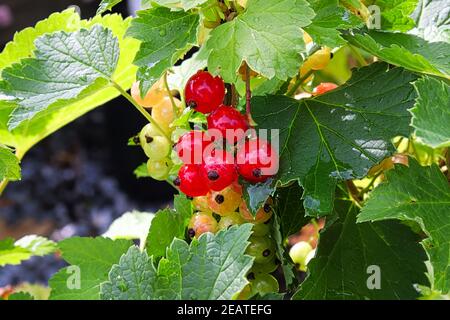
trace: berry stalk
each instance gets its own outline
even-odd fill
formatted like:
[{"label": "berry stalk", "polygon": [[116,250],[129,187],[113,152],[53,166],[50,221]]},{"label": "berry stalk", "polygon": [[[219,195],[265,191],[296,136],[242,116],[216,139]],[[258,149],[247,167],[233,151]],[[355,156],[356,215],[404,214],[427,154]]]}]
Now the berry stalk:
[{"label": "berry stalk", "polygon": [[136,102],[120,85],[113,81],[112,80],[112,85],[131,103],[132,103],[135,108],[158,130],[161,131],[161,132],[168,141],[171,141],[171,139],[145,109]]}]

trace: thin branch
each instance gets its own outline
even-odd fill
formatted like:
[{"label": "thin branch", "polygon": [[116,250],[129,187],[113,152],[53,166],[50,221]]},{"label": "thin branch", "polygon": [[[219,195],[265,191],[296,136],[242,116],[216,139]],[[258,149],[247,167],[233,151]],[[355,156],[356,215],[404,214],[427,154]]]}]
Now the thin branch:
[{"label": "thin branch", "polygon": [[361,201],[359,198],[359,192],[357,188],[352,180],[346,180],[345,183],[350,196],[355,203],[358,207],[361,207]]},{"label": "thin branch", "polygon": [[171,102],[173,110],[175,116],[178,117],[179,113],[178,111],[178,107],[177,107],[173,96],[168,84],[167,77],[167,71],[166,71],[163,78],[165,89],[166,90]]},{"label": "thin branch", "polygon": [[252,118],[251,113],[251,98],[252,96],[250,84],[250,69],[248,65],[246,64],[245,63],[246,69],[245,75],[246,93],[246,111],[247,119],[249,123],[251,126],[255,126],[256,124]]},{"label": "thin branch", "polygon": [[313,70],[309,70],[306,74],[301,77],[299,77],[291,88],[286,94],[288,96],[294,96],[299,87],[301,86],[304,81],[310,77],[313,72]]},{"label": "thin branch", "polygon": [[170,142],[171,140],[170,138],[165,132],[151,116],[148,112],[133,99],[120,85],[113,81],[112,80],[112,85],[133,105],[153,126],[163,134],[166,139]]}]

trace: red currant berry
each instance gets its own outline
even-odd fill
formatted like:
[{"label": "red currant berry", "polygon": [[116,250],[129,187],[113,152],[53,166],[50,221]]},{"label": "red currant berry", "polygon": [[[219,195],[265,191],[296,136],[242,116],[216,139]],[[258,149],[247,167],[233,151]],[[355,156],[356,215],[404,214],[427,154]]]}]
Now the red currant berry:
[{"label": "red currant berry", "polygon": [[211,144],[204,132],[196,130],[188,132],[181,136],[176,146],[176,150],[179,156],[183,163],[188,164],[199,164],[203,163],[203,154],[207,146]]},{"label": "red currant berry", "polygon": [[234,157],[229,153],[225,151],[221,150],[215,150],[212,154],[204,158],[204,164],[201,171],[203,176],[204,180],[208,182],[208,186],[211,190],[216,191],[220,191],[231,185],[232,183],[237,181],[238,177],[234,161]]},{"label": "red currant berry", "polygon": [[[222,105],[210,114],[207,119],[208,123],[208,129],[216,129],[220,131],[222,135],[222,137],[232,144],[243,139],[245,134],[249,127],[245,116],[241,114],[238,110],[232,107],[228,106]],[[227,138],[227,132],[229,136]]]},{"label": "red currant berry", "polygon": [[211,112],[221,105],[225,96],[225,86],[223,81],[219,76],[213,77],[209,72],[203,71],[199,71],[189,79],[185,88],[185,100],[188,106],[199,112],[206,114]]},{"label": "red currant berry", "polygon": [[324,83],[319,84],[318,86],[314,88],[313,93],[313,95],[321,95],[329,91],[331,91],[337,88],[339,86],[335,85],[337,84],[324,82]]},{"label": "red currant berry", "polygon": [[188,196],[192,197],[205,196],[209,191],[207,184],[200,172],[200,166],[193,164],[185,164],[179,169],[178,177],[174,183],[179,186],[180,190]]},{"label": "red currant berry", "polygon": [[253,183],[263,182],[278,172],[278,154],[267,141],[258,138],[255,140],[248,140],[243,144],[238,146],[238,150],[236,158],[237,168],[240,175],[246,180]]}]

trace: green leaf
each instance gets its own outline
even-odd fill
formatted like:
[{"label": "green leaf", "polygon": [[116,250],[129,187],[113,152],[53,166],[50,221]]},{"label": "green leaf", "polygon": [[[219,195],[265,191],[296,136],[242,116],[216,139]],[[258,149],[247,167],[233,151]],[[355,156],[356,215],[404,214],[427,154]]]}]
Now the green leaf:
[{"label": "green leaf", "polygon": [[[113,240],[106,238],[99,237],[95,238],[85,238],[76,237],[63,240],[59,244],[63,259],[72,266],[62,269],[49,280],[49,284],[52,289],[50,299],[55,300],[98,300],[100,297],[100,284],[108,279],[108,273],[113,265],[119,262],[120,257],[125,253],[132,244],[132,242],[127,240]],[[81,277],[78,279],[80,287],[70,285],[75,285],[77,276]],[[75,278],[75,282],[71,280]]]},{"label": "green leaf", "polygon": [[231,21],[221,25],[212,31],[206,45],[211,51],[208,61],[208,67],[209,71],[220,74],[226,82],[237,82],[237,72],[243,61],[247,62],[251,69],[270,79],[274,77],[284,80],[297,74],[301,63],[300,53],[305,49],[300,28],[309,25],[315,13],[304,0],[248,0],[246,11]]},{"label": "green leaf", "polygon": [[208,233],[202,235],[198,240],[194,239],[190,245],[180,239],[174,239],[167,252],[167,258],[163,258],[156,269],[145,251],[141,252],[135,247],[130,248],[126,255],[121,258],[119,264],[113,267],[109,275],[109,281],[103,284],[101,288],[102,299],[111,300],[174,299],[181,300],[217,300],[230,299],[248,283],[245,276],[252,264],[252,258],[245,254],[252,227],[249,223],[221,231],[215,235]]},{"label": "green leaf", "polygon": [[128,35],[142,41],[140,48],[133,63],[140,67],[138,74],[138,80],[140,80],[141,92],[144,94],[164,73],[169,68],[173,66],[178,59],[182,58],[187,51],[196,43],[197,34],[197,30],[199,23],[199,15],[193,12],[173,11],[169,9],[161,7],[145,10],[138,12],[138,17],[133,20],[130,27],[127,32]]},{"label": "green leaf", "polygon": [[12,181],[21,179],[21,169],[19,163],[19,161],[12,151],[7,148],[0,146],[0,180],[7,179]]},{"label": "green leaf", "polygon": [[419,3],[415,11],[412,15],[412,17],[415,21],[416,27],[410,33],[417,35],[428,41],[433,42],[440,41],[450,43],[450,14],[448,0],[435,0],[431,1],[427,0],[419,0]]},{"label": "green leaf", "polygon": [[450,43],[436,42],[431,43],[413,35],[398,33],[393,33],[374,31],[355,31],[355,35],[346,35],[345,38],[348,42],[378,57],[384,61],[410,70],[414,72],[424,73],[434,75],[441,77],[450,78]]},{"label": "green leaf", "polygon": [[303,29],[313,38],[315,43],[333,48],[334,47],[339,47],[347,42],[341,37],[339,30],[342,29],[348,29],[352,27],[356,27],[361,24],[361,21],[353,15],[351,15],[343,8],[338,5],[338,0],[310,0],[309,2],[316,15],[312,20],[312,23]]},{"label": "green leaf", "polygon": [[145,242],[147,238],[152,219],[153,219],[154,215],[153,213],[135,211],[125,213],[114,221],[103,236],[110,238],[114,240],[119,239],[130,239],[128,240],[139,239],[140,241],[140,246],[145,248]]},{"label": "green leaf", "polygon": [[245,182],[242,183],[243,189],[243,197],[251,214],[255,217],[258,210],[265,204],[268,197],[274,194],[275,190],[275,185],[273,179],[269,179],[264,182],[253,184]]},{"label": "green leaf", "polygon": [[[124,20],[118,15],[97,16],[90,20],[80,20],[79,16],[72,8],[61,13],[53,14],[47,19],[40,22],[33,28],[27,28],[16,34],[13,42],[8,43],[0,56],[0,69],[7,68],[25,58],[31,57],[35,48],[34,41],[41,35],[59,30],[63,30],[67,32],[75,31],[81,28],[89,28],[98,23],[111,30],[114,36],[118,38],[121,53],[113,79],[125,89],[130,88],[135,77],[136,69],[132,62],[139,45],[138,41],[131,38],[124,39],[124,33],[129,24],[131,19]],[[58,101],[43,112],[39,113],[32,119],[22,124],[11,132],[8,131],[7,124],[9,118],[16,105],[7,101],[0,101],[0,141],[5,144],[16,148],[24,155],[31,147],[58,129],[89,111],[118,96],[119,92],[113,88],[105,81],[95,82],[95,83],[81,93],[78,98]]]},{"label": "green leaf", "polygon": [[144,163],[140,165],[134,170],[134,174],[138,179],[141,178],[145,178],[150,177],[148,171],[147,165],[148,164]]},{"label": "green leaf", "polygon": [[416,92],[410,82],[417,78],[413,75],[400,68],[387,70],[387,64],[374,64],[368,67],[355,71],[348,83],[329,93],[310,99],[296,100],[283,96],[255,97],[252,101],[252,115],[259,128],[279,130],[280,167],[277,178],[282,185],[298,179],[304,190],[304,205],[307,215],[319,216],[331,213],[336,180],[346,180],[364,177],[372,166],[394,153],[395,149],[390,140],[397,136],[409,136],[411,128],[409,127],[410,115],[407,110],[413,106]]},{"label": "green leaf", "polygon": [[192,206],[190,200],[183,195],[176,195],[174,201],[175,210],[170,209],[166,209],[158,211],[152,221],[146,243],[146,247],[148,254],[156,259],[165,256],[166,250],[170,245],[174,238],[184,239],[185,235],[185,229],[192,214]]},{"label": "green leaf", "polygon": [[415,106],[410,110],[413,116],[412,121],[412,125],[415,129],[415,135],[425,144],[434,148],[450,147],[450,87],[443,82],[429,77],[424,77],[415,82],[415,85],[418,95]]},{"label": "green leaf", "polygon": [[36,49],[34,58],[24,59],[19,64],[15,64],[2,71],[2,78],[7,82],[4,87],[5,92],[15,96],[18,106],[12,113],[8,125],[10,129],[14,129],[21,123],[32,118],[37,114],[59,100],[68,100],[76,97],[98,79],[111,79],[117,65],[119,54],[119,48],[118,41],[109,29],[97,25],[89,30],[83,29],[74,33],[58,32],[38,38],[35,43]]},{"label": "green leaf", "polygon": [[438,166],[434,165],[430,167],[421,167],[416,160],[409,158],[409,167],[396,165],[395,170],[390,170],[385,173],[386,180],[372,192],[369,199],[358,217],[358,222],[397,219],[417,222],[428,237],[422,242],[429,256],[432,268],[428,272],[433,290],[438,290],[446,294],[450,292],[450,272],[449,263],[450,241],[450,187],[446,178],[441,172]]},{"label": "green leaf", "polygon": [[277,189],[276,197],[277,201],[277,207],[276,212],[279,217],[280,223],[280,228],[281,236],[283,240],[287,239],[289,236],[299,232],[301,228],[309,222],[311,218],[306,216],[302,201],[302,190],[298,184],[295,182],[290,186]]},{"label": "green leaf", "polygon": [[187,81],[199,70],[205,69],[207,65],[207,61],[209,54],[209,52],[204,45],[199,50],[199,51],[192,55],[192,57],[182,62],[181,65],[173,67],[171,72],[168,76],[168,83],[170,88],[178,90],[183,97],[184,91]]},{"label": "green leaf", "polygon": [[10,238],[7,238],[3,240],[0,240],[0,266],[11,265],[16,265],[21,263],[21,262],[30,258],[33,256],[43,256],[52,253],[56,250],[56,243],[43,237],[38,236],[34,235],[28,235],[14,242],[14,239]]},{"label": "green leaf", "polygon": [[[338,200],[335,205],[334,219],[328,223],[321,233],[320,240],[316,255],[308,265],[309,274],[294,297],[294,299],[337,299],[341,300],[368,299],[413,299],[419,296],[413,285],[417,284],[426,284],[425,265],[426,255],[418,243],[419,237],[407,227],[395,221],[356,224],[357,208],[348,201]],[[377,271],[371,271],[370,266],[378,267],[380,284],[379,289],[375,288],[369,289],[368,284],[376,284],[373,277],[377,277]]]},{"label": "green leaf", "polygon": [[10,295],[9,294],[8,300],[12,300],[10,301],[17,300],[34,300],[33,296],[29,293],[23,292],[17,292]]},{"label": "green leaf", "polygon": [[272,230],[272,236],[275,241],[276,245],[276,255],[277,259],[281,262],[281,266],[286,286],[288,287],[291,286],[294,281],[295,277],[294,270],[295,266],[291,259],[288,256],[288,252],[286,251],[285,244],[286,239],[283,234],[282,228],[281,226],[283,222],[281,216],[277,214],[273,219]]},{"label": "green leaf", "polygon": [[382,0],[370,0],[364,1],[367,6],[374,5],[378,7],[380,11],[381,15],[381,30],[393,30],[398,31],[405,32],[413,28],[415,24],[414,20],[410,17],[416,8],[418,0],[388,0],[390,1]]},{"label": "green leaf", "polygon": [[150,3],[155,3],[161,6],[162,6],[175,9],[179,9],[181,8],[186,11],[196,7],[198,7],[207,2],[209,0],[143,0],[143,4]]},{"label": "green leaf", "polygon": [[103,13],[107,11],[110,11],[113,7],[123,1],[121,0],[102,0],[101,3],[100,3],[96,13],[98,15]]}]

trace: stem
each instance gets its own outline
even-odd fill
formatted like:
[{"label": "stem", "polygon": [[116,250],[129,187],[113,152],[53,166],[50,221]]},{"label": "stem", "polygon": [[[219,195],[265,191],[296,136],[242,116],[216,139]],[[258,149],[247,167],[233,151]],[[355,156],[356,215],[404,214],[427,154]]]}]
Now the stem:
[{"label": "stem", "polygon": [[6,188],[9,182],[9,180],[7,179],[3,179],[0,183],[0,197]]},{"label": "stem", "polygon": [[361,207],[361,203],[359,197],[359,192],[352,180],[346,180],[345,183],[350,196],[355,203],[358,207]]},{"label": "stem", "polygon": [[167,77],[167,71],[165,71],[163,79],[165,88],[167,92],[172,105],[173,111],[175,116],[178,117],[178,109],[174,100],[174,98],[168,84]]},{"label": "stem", "polygon": [[252,93],[251,95],[250,78],[250,69],[248,65],[246,63],[246,75],[245,79],[246,89],[246,113],[248,121],[251,126],[255,126],[256,124],[252,118],[251,113],[251,99]]},{"label": "stem", "polygon": [[156,129],[160,131],[166,139],[170,142],[171,140],[169,136],[164,132],[158,124],[145,109],[136,102],[120,85],[113,81],[112,80],[112,85],[140,112],[148,121],[154,125]]},{"label": "stem", "polygon": [[383,172],[381,172],[375,175],[367,186],[359,192],[359,196],[360,198],[363,194],[367,193],[374,184],[376,180]]},{"label": "stem", "polygon": [[301,77],[299,77],[291,88],[286,94],[288,96],[292,96],[296,93],[297,89],[301,86],[304,81],[310,77],[313,72],[313,70],[309,70],[306,74]]},{"label": "stem", "polygon": [[359,50],[352,45],[349,45],[349,47],[357,61],[360,65],[361,66],[366,66],[368,65],[365,59],[364,58],[361,54]]}]

